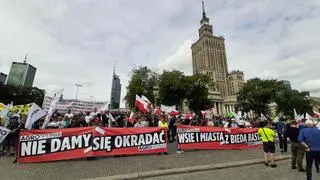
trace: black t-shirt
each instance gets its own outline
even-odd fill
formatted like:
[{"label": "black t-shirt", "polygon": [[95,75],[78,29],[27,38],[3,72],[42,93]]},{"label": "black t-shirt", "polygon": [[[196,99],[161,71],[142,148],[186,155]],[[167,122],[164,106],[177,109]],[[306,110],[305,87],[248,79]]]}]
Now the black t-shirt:
[{"label": "black t-shirt", "polygon": [[289,137],[290,141],[293,142],[298,142],[298,138],[300,130],[299,128],[291,127],[290,127],[287,129],[286,136]]}]

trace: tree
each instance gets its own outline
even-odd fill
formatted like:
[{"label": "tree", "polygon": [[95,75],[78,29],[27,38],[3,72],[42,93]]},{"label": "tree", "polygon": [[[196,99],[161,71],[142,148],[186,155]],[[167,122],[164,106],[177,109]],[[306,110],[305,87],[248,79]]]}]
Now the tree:
[{"label": "tree", "polygon": [[211,104],[211,102],[208,98],[208,90],[207,86],[210,82],[210,78],[206,75],[198,74],[189,76],[185,76],[183,72],[175,70],[171,71],[164,71],[160,77],[159,84],[159,92],[160,100],[162,104],[171,105],[181,105],[186,98],[189,109],[197,113],[200,113],[200,111],[207,108],[207,106]]},{"label": "tree", "polygon": [[287,116],[289,116],[293,117],[294,112],[293,111],[294,107],[298,113],[303,113],[308,112],[309,114],[313,112],[312,111],[311,101],[309,97],[309,92],[305,92],[305,91],[300,92],[296,90],[282,89],[277,95],[277,99],[276,97],[275,101],[277,105],[277,112],[280,112]]},{"label": "tree", "polygon": [[159,95],[160,101],[162,104],[169,105],[181,105],[186,95],[186,89],[185,78],[184,73],[176,70],[172,70],[174,71],[162,71],[164,72],[160,75],[159,82]]},{"label": "tree", "polygon": [[186,90],[186,94],[185,98],[187,99],[189,109],[199,114],[201,110],[208,109],[206,108],[212,104],[212,103],[208,98],[209,93],[207,87],[210,82],[210,78],[206,75],[200,74],[194,74],[196,75],[186,76],[185,78]]},{"label": "tree", "polygon": [[157,83],[158,77],[157,73],[145,66],[141,66],[136,69],[133,70],[131,78],[127,87],[127,92],[125,98],[130,108],[134,108],[135,106],[135,99],[136,95],[140,95],[139,96],[143,95],[147,97],[152,102],[154,102],[154,88]]},{"label": "tree", "polygon": [[41,106],[43,102],[44,96],[45,91],[40,89],[36,87],[24,88],[26,87],[18,86],[4,85],[0,85],[0,102],[7,104],[11,102],[11,101],[16,105],[20,105],[24,104],[33,103],[34,102],[40,106]]},{"label": "tree", "polygon": [[282,89],[283,89],[280,84],[277,80],[262,80],[258,78],[254,78],[247,81],[247,82],[244,86],[239,92],[238,94],[236,108],[243,111],[244,112],[248,112],[251,110],[258,114],[263,113],[263,114],[267,114],[269,113],[269,109],[268,105],[273,102],[275,102],[276,96],[277,98],[277,93]]}]

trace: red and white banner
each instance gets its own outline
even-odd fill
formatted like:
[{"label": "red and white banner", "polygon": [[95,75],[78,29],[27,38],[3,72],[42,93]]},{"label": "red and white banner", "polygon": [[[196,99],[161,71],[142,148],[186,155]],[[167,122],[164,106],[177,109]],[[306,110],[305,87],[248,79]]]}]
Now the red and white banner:
[{"label": "red and white banner", "polygon": [[226,128],[203,126],[186,126],[182,125],[177,127],[178,139],[179,148],[182,150],[189,149],[236,149],[234,150],[243,149],[247,149],[258,148],[262,147],[262,142],[257,132],[258,128]]},{"label": "red and white banner", "polygon": [[93,127],[89,127],[85,128],[50,129],[42,130],[21,130],[20,134],[19,151],[18,162],[22,163],[41,162],[63,160],[89,157],[96,156],[110,156],[117,155],[140,154],[162,153],[168,151],[167,146],[167,139],[165,130],[156,127],[154,128],[115,128]]}]

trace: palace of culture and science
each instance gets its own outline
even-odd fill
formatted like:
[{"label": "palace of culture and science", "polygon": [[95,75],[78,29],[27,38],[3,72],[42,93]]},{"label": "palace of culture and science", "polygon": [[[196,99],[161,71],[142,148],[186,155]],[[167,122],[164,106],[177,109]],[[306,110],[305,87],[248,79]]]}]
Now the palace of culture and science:
[{"label": "palace of culture and science", "polygon": [[225,114],[230,111],[235,112],[236,95],[244,84],[244,75],[242,71],[234,71],[228,72],[227,56],[226,55],[225,40],[222,36],[218,36],[214,35],[213,30],[213,26],[209,23],[209,19],[206,15],[204,5],[202,1],[202,18],[200,22],[201,26],[198,31],[199,33],[199,37],[197,41],[191,45],[192,55],[192,59],[193,73],[196,74],[200,73],[209,75],[211,80],[211,85],[208,86],[209,90],[209,99],[215,102],[214,107],[218,114]]}]

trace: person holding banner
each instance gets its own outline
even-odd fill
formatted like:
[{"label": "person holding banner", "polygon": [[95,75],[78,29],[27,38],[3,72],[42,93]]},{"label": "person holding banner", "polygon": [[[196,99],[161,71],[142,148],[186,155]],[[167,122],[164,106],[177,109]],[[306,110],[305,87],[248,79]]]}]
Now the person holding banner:
[{"label": "person holding banner", "polygon": [[[168,133],[170,133],[168,129],[168,125],[166,116],[164,115],[162,115],[161,120],[160,118],[159,124],[158,124],[160,128],[165,129],[167,133],[167,137],[169,137],[170,134]],[[169,154],[167,152],[163,154]]]},{"label": "person holding banner", "polygon": [[258,129],[258,133],[261,138],[263,142],[263,148],[264,154],[265,166],[269,166],[269,156],[271,160],[271,167],[274,168],[278,166],[275,163],[275,141],[276,134],[270,127],[271,124],[268,122],[262,121],[264,122],[260,122],[260,128]]}]

